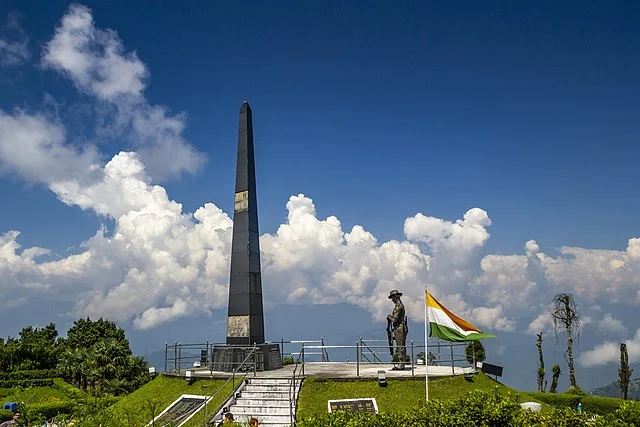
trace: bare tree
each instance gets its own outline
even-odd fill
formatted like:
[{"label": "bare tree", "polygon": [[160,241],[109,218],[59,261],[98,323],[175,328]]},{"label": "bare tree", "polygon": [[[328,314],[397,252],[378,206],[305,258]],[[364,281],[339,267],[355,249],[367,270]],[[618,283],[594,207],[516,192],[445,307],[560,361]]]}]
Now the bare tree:
[{"label": "bare tree", "polygon": [[539,357],[539,367],[537,373],[538,392],[544,392],[546,387],[543,387],[545,372],[543,355],[542,346],[542,332],[537,334],[537,340],[536,344],[538,349]]},{"label": "bare tree", "polygon": [[620,343],[620,363],[621,367],[618,371],[619,375],[619,380],[618,382],[621,389],[621,399],[627,400],[628,396],[628,392],[629,380],[633,371],[634,370],[629,368],[627,349],[626,343]]},{"label": "bare tree", "polygon": [[550,306],[550,312],[554,322],[554,327],[557,338],[558,329],[564,329],[567,334],[567,349],[565,356],[568,364],[570,385],[573,389],[577,387],[573,357],[573,340],[574,334],[578,339],[580,332],[580,315],[573,297],[571,294],[561,293],[555,295]]}]

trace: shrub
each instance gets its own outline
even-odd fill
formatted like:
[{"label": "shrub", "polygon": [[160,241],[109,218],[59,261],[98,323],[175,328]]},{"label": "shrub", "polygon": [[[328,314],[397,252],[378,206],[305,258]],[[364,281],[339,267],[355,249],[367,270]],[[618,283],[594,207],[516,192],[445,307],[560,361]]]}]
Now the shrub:
[{"label": "shrub", "polygon": [[13,415],[13,412],[9,410],[0,409],[0,422],[11,420]]},{"label": "shrub", "polygon": [[44,370],[27,370],[8,372],[0,372],[0,380],[16,380],[39,379],[46,379],[59,377],[55,369],[46,369]]},{"label": "shrub", "polygon": [[61,379],[54,379],[52,386],[53,388],[62,392],[68,397],[72,399],[78,399],[86,397],[86,393]]},{"label": "shrub", "polygon": [[[595,396],[584,396],[564,393],[560,394],[536,393],[528,393],[528,395],[539,401],[546,403],[552,406],[562,408],[575,409],[579,401],[582,405],[583,411],[600,415],[604,415],[613,413],[620,408],[624,401],[619,399]],[[640,403],[630,402],[632,406],[636,406],[640,409]]]},{"label": "shrub", "polygon": [[[399,413],[354,413],[341,411],[306,419],[298,423],[298,427],[355,427],[359,426],[376,427],[416,427],[421,426],[436,427],[473,427],[477,426],[490,427],[508,426],[521,427],[546,426],[579,427],[590,425],[602,427],[640,426],[640,405],[627,402],[613,412],[590,421],[591,415],[564,408],[553,409],[549,412],[533,412],[521,409],[514,394],[501,394],[497,389],[492,392],[472,392],[463,397],[446,401],[431,401],[412,410]],[[568,395],[569,399],[581,397]]]},{"label": "shrub", "polygon": [[27,379],[23,380],[13,379],[8,380],[0,380],[0,388],[15,388],[22,387],[20,388],[35,387],[51,387],[54,383],[53,379]]},{"label": "shrub", "polygon": [[29,405],[29,410],[33,419],[45,418],[48,419],[52,418],[61,414],[71,414],[75,407],[75,403],[71,401],[60,401],[58,402],[52,402],[37,404],[33,404]]},{"label": "shrub", "polygon": [[283,359],[283,365],[290,365],[296,363],[296,364],[299,363],[299,360],[294,360],[294,358],[290,356],[285,356]]}]

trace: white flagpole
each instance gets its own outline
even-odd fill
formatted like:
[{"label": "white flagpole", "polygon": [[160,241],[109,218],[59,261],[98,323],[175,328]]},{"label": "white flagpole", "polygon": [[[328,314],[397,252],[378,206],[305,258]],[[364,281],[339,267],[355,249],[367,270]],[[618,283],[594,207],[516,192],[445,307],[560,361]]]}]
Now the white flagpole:
[{"label": "white flagpole", "polygon": [[428,354],[429,356],[428,347],[428,336],[427,332],[428,322],[428,312],[427,308],[428,298],[428,294],[427,285],[425,285],[424,291],[425,301],[424,299],[425,313],[425,329],[424,327],[425,335],[425,361],[424,359],[425,367],[425,391],[426,401],[428,402],[429,398],[428,379],[428,363],[429,359]]}]

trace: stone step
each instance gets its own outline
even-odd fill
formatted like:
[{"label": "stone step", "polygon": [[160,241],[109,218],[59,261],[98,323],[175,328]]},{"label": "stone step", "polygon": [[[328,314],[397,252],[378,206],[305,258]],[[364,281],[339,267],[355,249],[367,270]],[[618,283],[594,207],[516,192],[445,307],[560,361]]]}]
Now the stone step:
[{"label": "stone step", "polygon": [[240,393],[240,398],[265,398],[284,399],[288,400],[290,396],[288,392],[271,391],[261,391],[257,392],[247,391],[242,390]]},{"label": "stone step", "polygon": [[290,426],[291,422],[291,418],[289,414],[285,415],[258,415],[252,414],[246,415],[242,413],[237,414],[231,409],[231,413],[233,414],[235,422],[246,423],[248,418],[254,417],[258,419],[261,426],[269,424],[278,424],[286,426]]},{"label": "stone step", "polygon": [[237,399],[235,404],[240,406],[267,407],[284,407],[289,408],[291,402],[287,399],[280,399],[258,398],[249,398],[241,397]]},{"label": "stone step", "polygon": [[294,388],[284,385],[272,385],[262,384],[256,385],[252,384],[248,384],[242,389],[244,390],[253,392],[268,391],[288,392]]},{"label": "stone step", "polygon": [[233,414],[252,416],[257,414],[266,415],[290,415],[290,407],[261,407],[251,406],[237,405],[233,405],[230,409]]},{"label": "stone step", "polygon": [[248,380],[248,384],[284,384],[289,385],[292,381],[291,379],[285,378],[252,378]]}]

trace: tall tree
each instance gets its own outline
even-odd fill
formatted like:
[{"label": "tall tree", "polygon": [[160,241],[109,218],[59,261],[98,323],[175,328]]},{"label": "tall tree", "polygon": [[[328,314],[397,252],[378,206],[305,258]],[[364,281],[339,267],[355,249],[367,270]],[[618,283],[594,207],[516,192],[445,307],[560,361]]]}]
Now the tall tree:
[{"label": "tall tree", "polygon": [[579,337],[580,331],[580,317],[577,306],[572,295],[565,293],[555,294],[550,306],[550,312],[554,322],[554,327],[557,338],[558,329],[564,329],[567,335],[567,350],[564,354],[568,364],[570,385],[573,389],[577,387],[573,357],[573,336]]},{"label": "tall tree", "polygon": [[629,368],[628,356],[626,343],[620,343],[620,362],[621,366],[618,371],[619,375],[619,385],[621,389],[621,399],[627,400],[628,396],[628,392],[629,380],[633,371],[634,370]]},{"label": "tall tree", "polygon": [[537,376],[538,392],[544,392],[546,387],[543,386],[545,374],[545,370],[544,363],[542,347],[542,332],[537,334],[537,340],[536,345],[538,349],[539,357],[539,367],[537,372]]},{"label": "tall tree", "polygon": [[466,358],[469,363],[479,362],[483,362],[486,358],[486,353],[485,349],[483,345],[480,341],[472,341],[465,347]]}]

